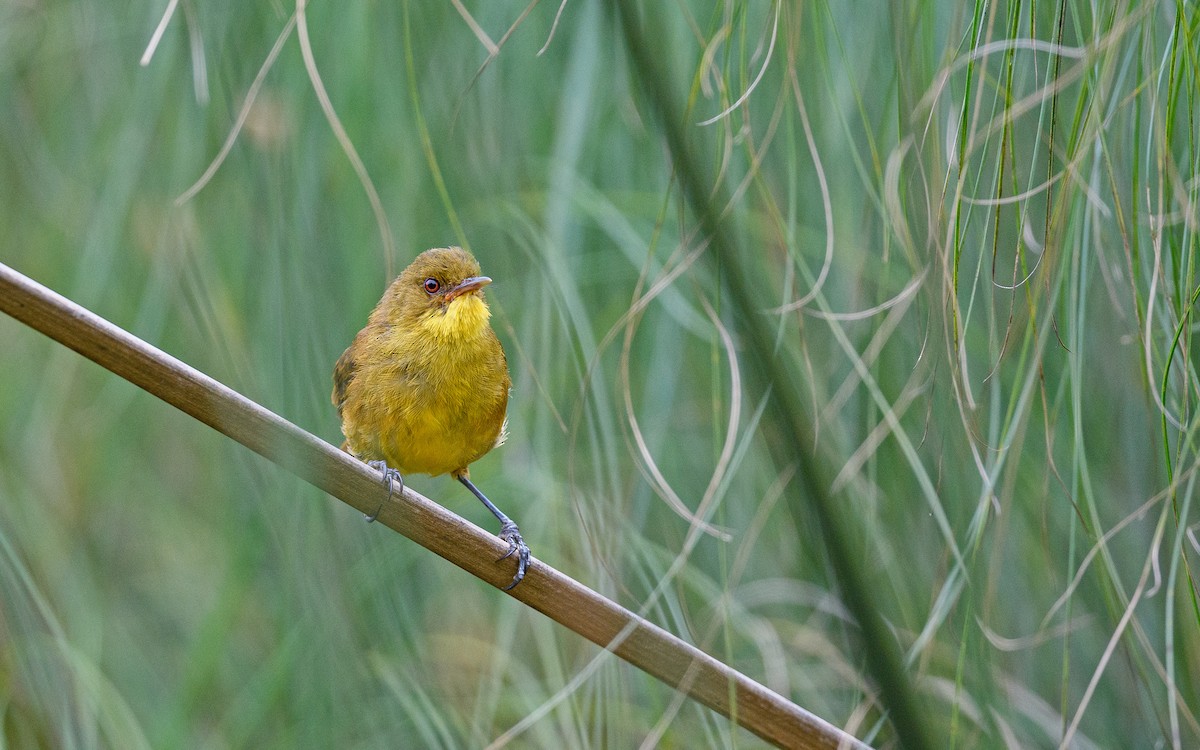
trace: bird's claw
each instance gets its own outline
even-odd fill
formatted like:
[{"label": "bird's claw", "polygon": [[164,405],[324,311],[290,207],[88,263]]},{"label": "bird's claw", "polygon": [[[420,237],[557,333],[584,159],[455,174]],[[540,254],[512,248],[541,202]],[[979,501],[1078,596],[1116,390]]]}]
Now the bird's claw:
[{"label": "bird's claw", "polygon": [[[388,498],[389,502],[395,491],[395,485],[399,484],[399,491],[403,493],[404,485],[403,478],[397,469],[388,466],[386,462],[382,460],[368,461],[368,465],[382,473],[383,481],[388,490]],[[377,518],[383,506],[382,502],[379,507],[371,515],[364,515],[365,520],[369,523],[374,522]]]},{"label": "bird's claw", "polygon": [[529,567],[531,553],[529,548],[524,541],[516,524],[509,520],[502,525],[498,536],[509,544],[509,550],[497,561],[501,561],[517,554],[517,571],[511,583],[502,589],[506,591],[511,590],[522,581]]}]

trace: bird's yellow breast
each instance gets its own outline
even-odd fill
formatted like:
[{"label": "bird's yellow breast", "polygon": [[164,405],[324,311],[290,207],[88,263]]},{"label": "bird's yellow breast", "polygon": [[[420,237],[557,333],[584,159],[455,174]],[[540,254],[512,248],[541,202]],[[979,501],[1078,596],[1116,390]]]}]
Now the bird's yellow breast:
[{"label": "bird's yellow breast", "polygon": [[455,299],[443,308],[435,308],[422,315],[412,327],[394,327],[372,333],[373,346],[359,358],[342,407],[343,431],[352,452],[366,460],[382,459],[402,473],[443,474],[463,470],[501,441],[510,384],[503,351],[488,323],[491,314],[482,299],[472,293]]}]

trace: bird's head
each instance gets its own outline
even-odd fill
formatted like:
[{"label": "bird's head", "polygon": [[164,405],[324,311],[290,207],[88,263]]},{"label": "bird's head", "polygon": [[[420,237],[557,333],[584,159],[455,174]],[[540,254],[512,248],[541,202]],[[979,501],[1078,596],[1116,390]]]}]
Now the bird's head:
[{"label": "bird's head", "polygon": [[481,289],[492,282],[489,277],[481,275],[481,268],[473,256],[459,247],[430,249],[420,254],[391,285],[387,294],[391,302],[386,312],[387,323],[412,331],[421,331],[438,340],[454,340],[479,335],[488,325],[490,314]]}]

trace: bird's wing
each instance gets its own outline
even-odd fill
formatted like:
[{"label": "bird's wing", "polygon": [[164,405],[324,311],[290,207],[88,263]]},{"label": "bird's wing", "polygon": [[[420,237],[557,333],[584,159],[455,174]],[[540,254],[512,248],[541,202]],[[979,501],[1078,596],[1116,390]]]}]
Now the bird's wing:
[{"label": "bird's wing", "polygon": [[332,402],[337,408],[340,419],[346,396],[346,390],[356,371],[356,363],[352,354],[353,346],[346,349],[336,362],[333,374],[333,381]]}]

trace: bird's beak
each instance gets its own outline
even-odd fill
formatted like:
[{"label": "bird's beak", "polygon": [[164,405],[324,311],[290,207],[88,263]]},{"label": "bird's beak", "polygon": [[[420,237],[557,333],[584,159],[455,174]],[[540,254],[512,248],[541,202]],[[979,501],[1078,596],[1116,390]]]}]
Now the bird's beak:
[{"label": "bird's beak", "polygon": [[448,303],[457,297],[467,294],[475,292],[492,282],[491,277],[481,276],[467,278],[444,294],[444,302]]}]

